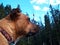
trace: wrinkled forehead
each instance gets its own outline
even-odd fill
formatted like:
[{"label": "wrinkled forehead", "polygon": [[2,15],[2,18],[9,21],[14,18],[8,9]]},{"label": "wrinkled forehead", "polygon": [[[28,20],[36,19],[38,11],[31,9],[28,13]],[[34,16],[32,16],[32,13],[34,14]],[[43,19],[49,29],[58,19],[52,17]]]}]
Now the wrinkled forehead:
[{"label": "wrinkled forehead", "polygon": [[19,18],[28,19],[29,17],[22,13],[18,13],[19,16],[20,14]]}]

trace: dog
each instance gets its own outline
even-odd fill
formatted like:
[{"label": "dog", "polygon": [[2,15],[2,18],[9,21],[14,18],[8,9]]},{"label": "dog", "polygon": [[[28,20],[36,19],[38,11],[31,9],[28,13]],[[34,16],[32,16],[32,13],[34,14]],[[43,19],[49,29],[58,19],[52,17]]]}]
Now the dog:
[{"label": "dog", "polygon": [[18,8],[14,9],[12,9],[10,14],[9,14],[4,18],[0,20],[0,45],[9,45],[9,43],[14,42],[19,38],[22,38],[24,36],[29,36],[33,35],[38,32],[37,27],[36,25],[31,22],[29,17],[24,14],[20,12]]}]

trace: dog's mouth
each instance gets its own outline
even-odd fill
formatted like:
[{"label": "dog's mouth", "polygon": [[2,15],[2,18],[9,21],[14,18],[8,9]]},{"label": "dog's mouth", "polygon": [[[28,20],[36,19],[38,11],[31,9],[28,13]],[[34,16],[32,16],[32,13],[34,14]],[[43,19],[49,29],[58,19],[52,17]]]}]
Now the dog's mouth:
[{"label": "dog's mouth", "polygon": [[38,31],[38,27],[30,29],[30,32],[25,36],[27,37],[34,36],[37,32],[38,34],[39,29]]},{"label": "dog's mouth", "polygon": [[30,32],[25,36],[28,37],[35,35],[37,33]]}]

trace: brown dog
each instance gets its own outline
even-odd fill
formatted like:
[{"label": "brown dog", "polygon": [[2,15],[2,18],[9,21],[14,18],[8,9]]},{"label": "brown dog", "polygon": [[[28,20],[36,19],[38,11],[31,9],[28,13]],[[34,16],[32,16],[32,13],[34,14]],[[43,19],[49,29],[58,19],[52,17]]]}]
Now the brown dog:
[{"label": "brown dog", "polygon": [[28,35],[26,36],[34,34],[39,30],[37,30],[37,26],[35,24],[31,23],[29,17],[25,15],[18,11],[20,10],[16,9],[13,9],[9,15],[4,18],[0,20],[0,45],[9,45],[9,43],[13,42],[11,41],[16,41],[17,38],[22,37]]}]

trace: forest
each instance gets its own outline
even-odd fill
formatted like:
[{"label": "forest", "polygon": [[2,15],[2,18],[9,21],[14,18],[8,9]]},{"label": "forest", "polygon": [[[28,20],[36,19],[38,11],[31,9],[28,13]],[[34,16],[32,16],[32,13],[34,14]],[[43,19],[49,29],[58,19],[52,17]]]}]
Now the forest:
[{"label": "forest", "polygon": [[[36,35],[28,37],[24,37],[19,40],[16,45],[60,45],[60,13],[59,6],[59,4],[57,9],[56,9],[52,7],[52,5],[49,6],[50,9],[51,10],[44,15],[44,19],[45,25],[42,25],[44,24],[40,21],[38,22],[34,20],[34,15],[36,14],[33,14],[33,19],[30,21],[33,22],[35,25],[36,23],[39,27],[38,31],[39,29],[39,31]],[[8,15],[10,12],[12,8],[11,5],[7,5],[5,6],[2,4],[4,3],[0,4],[0,19],[1,19]],[[21,12],[22,10],[20,8],[20,5],[19,5],[16,7],[20,9],[20,10]],[[29,16],[28,12],[26,15]],[[41,15],[41,14],[40,13],[40,15]],[[50,17],[50,15],[51,15],[51,16]]]}]

